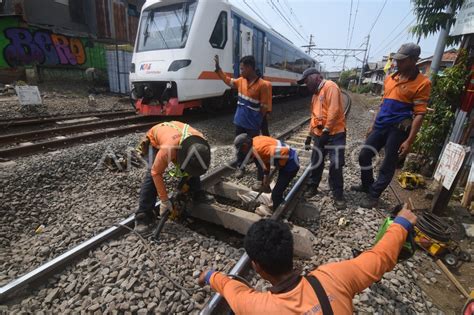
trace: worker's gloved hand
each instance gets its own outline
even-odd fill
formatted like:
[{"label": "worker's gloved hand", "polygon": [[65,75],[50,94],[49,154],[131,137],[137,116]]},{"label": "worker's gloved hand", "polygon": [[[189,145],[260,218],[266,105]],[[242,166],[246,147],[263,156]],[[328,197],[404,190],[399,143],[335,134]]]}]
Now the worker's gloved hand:
[{"label": "worker's gloved hand", "polygon": [[264,177],[260,191],[264,193],[269,193],[271,192],[270,183],[270,176],[266,175]]},{"label": "worker's gloved hand", "polygon": [[305,141],[305,150],[308,151],[311,149],[311,144],[312,138],[311,136],[307,136],[306,140]]},{"label": "worker's gloved hand", "polygon": [[159,215],[160,213],[160,217],[164,215],[166,212],[167,211],[171,211],[172,209],[172,204],[170,200],[165,200],[167,201],[161,201]]},{"label": "worker's gloved hand", "polygon": [[215,68],[215,72],[217,72],[221,69],[220,67],[219,60],[219,56],[217,55],[214,56]]},{"label": "worker's gloved hand", "polygon": [[412,224],[412,226],[415,226],[417,221],[417,217],[409,208],[407,204],[404,204],[403,208],[399,211],[397,215],[398,217],[402,217],[404,218]]},{"label": "worker's gloved hand", "polygon": [[318,145],[320,148],[324,148],[329,142],[330,137],[329,132],[329,130],[325,129],[322,133],[320,137],[319,136],[319,141]]}]

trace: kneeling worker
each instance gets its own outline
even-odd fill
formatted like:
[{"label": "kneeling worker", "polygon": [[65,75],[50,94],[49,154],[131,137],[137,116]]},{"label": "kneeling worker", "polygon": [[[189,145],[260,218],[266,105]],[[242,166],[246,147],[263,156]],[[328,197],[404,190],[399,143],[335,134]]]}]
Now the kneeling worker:
[{"label": "kneeling worker", "polygon": [[211,288],[223,296],[236,314],[353,314],[352,300],[355,295],[382,278],[385,272],[392,270],[397,262],[398,256],[409,231],[416,222],[416,216],[405,207],[399,213],[380,241],[372,249],[362,253],[356,258],[320,266],[303,278],[298,271],[293,270],[293,237],[287,224],[271,220],[261,220],[253,224],[248,231],[244,241],[244,247],[251,261],[252,266],[259,275],[273,285],[267,292],[258,292],[240,281],[234,280],[220,272],[209,270],[203,271],[199,278],[199,285],[210,284]]},{"label": "kneeling worker", "polygon": [[[253,138],[244,133],[237,136],[234,141],[238,156],[243,161],[246,155],[256,160],[257,170],[257,176],[258,184],[251,188],[256,191],[271,192],[269,185],[271,180],[270,175],[270,169],[272,165],[278,169],[278,178],[275,186],[272,192],[272,207],[274,211],[284,200],[283,194],[291,181],[296,175],[299,169],[299,162],[297,152],[279,140],[266,136],[257,136]],[[262,215],[270,215],[270,213],[256,213]]]},{"label": "kneeling worker", "polygon": [[209,166],[211,157],[209,144],[204,138],[203,134],[190,126],[181,122],[174,121],[157,124],[146,133],[146,138],[140,145],[140,150],[147,159],[148,163],[151,168],[147,173],[141,188],[140,194],[139,207],[135,217],[135,230],[141,234],[147,231],[154,218],[153,214],[158,194],[161,201],[160,208],[160,215],[171,209],[172,205],[167,193],[163,178],[163,174],[171,161],[176,165],[175,174],[180,177],[190,176],[188,182],[194,202],[207,202],[213,199],[202,190],[199,176],[205,173]]}]

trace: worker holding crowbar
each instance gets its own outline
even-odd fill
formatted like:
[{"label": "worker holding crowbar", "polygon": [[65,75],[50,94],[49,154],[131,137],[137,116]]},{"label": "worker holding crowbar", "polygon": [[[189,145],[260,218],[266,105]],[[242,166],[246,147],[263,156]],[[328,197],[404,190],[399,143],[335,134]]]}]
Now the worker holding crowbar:
[{"label": "worker holding crowbar", "polygon": [[135,230],[140,233],[145,233],[149,231],[150,226],[154,221],[154,217],[153,213],[158,195],[161,201],[159,210],[160,216],[171,210],[173,206],[167,192],[163,178],[163,174],[171,161],[176,166],[170,175],[181,178],[190,177],[187,181],[192,198],[195,203],[204,202],[209,202],[214,199],[202,190],[199,176],[205,173],[209,167],[211,157],[209,144],[204,138],[203,134],[198,131],[187,124],[176,121],[171,121],[158,124],[149,130],[137,149],[147,159],[150,169],[145,176],[140,193],[139,207],[135,216]]},{"label": "worker holding crowbar", "polygon": [[[237,136],[234,141],[238,157],[246,163],[253,159],[257,160],[257,184],[251,188],[256,191],[262,191],[267,193],[272,192],[272,210],[276,209],[284,200],[283,195],[290,182],[296,175],[299,169],[299,161],[297,152],[279,140],[266,136],[259,136],[252,138],[248,135],[244,133]],[[270,184],[271,177],[270,174],[270,169],[272,165],[278,169],[278,178],[275,187],[271,191]],[[272,214],[262,208],[257,208],[256,213],[262,216],[269,216]]]}]

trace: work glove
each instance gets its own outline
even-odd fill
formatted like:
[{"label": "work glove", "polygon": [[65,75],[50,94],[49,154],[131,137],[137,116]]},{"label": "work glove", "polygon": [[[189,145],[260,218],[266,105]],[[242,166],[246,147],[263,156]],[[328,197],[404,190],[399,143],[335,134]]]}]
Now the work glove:
[{"label": "work glove", "polygon": [[308,151],[311,149],[311,144],[312,138],[311,136],[307,136],[306,140],[305,141],[305,150]]},{"label": "work glove", "polygon": [[262,185],[260,191],[263,193],[269,193],[271,192],[270,183],[270,177],[269,175],[265,175],[263,181],[262,180]]},{"label": "work glove", "polygon": [[329,130],[324,130],[320,137],[319,138],[319,146],[320,148],[324,148],[329,142],[330,137],[329,132]]},{"label": "work glove", "polygon": [[170,200],[165,200],[167,201],[161,201],[159,214],[161,218],[167,211],[171,211],[172,209],[172,204]]},{"label": "work glove", "polygon": [[215,72],[218,72],[221,68],[220,69],[219,59],[218,55],[216,55],[214,56],[215,68]]}]

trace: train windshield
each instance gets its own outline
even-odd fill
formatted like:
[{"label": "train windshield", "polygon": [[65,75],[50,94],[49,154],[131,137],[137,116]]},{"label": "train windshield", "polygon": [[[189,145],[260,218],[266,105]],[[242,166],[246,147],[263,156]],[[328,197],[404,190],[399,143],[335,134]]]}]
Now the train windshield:
[{"label": "train windshield", "polygon": [[197,1],[191,0],[180,3],[164,6],[143,11],[141,18],[140,36],[138,40],[137,51],[143,51],[169,49],[184,48],[186,43],[197,5]]}]

